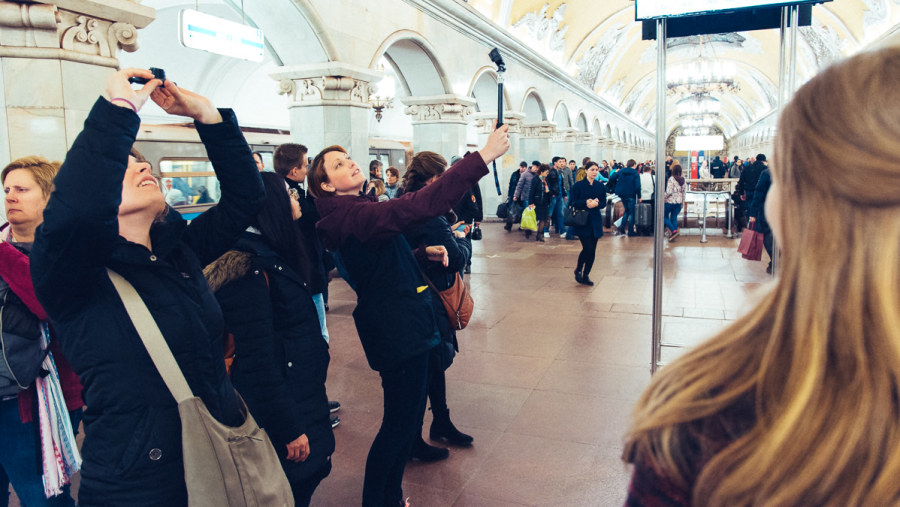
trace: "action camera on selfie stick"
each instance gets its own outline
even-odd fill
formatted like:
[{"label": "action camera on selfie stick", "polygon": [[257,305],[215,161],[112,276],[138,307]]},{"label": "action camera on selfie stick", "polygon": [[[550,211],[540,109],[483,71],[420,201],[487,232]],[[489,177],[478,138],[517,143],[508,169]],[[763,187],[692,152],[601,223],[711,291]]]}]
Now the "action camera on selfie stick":
[{"label": "action camera on selfie stick", "polygon": [[[503,83],[506,67],[501,55],[497,48],[493,48],[489,54],[490,59],[497,66],[498,80],[498,110],[496,128],[500,128],[503,124]],[[498,196],[502,195],[496,160],[493,160],[493,171],[496,188]]]}]

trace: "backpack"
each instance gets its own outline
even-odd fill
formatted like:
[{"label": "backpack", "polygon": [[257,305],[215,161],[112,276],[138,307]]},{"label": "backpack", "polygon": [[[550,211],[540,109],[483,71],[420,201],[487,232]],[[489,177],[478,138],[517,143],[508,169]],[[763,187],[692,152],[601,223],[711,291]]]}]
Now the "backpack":
[{"label": "backpack", "polygon": [[47,325],[38,319],[12,291],[8,286],[1,288],[0,309],[0,397],[12,396],[31,385],[36,379],[44,374],[42,364],[48,352],[42,343],[42,330]]}]

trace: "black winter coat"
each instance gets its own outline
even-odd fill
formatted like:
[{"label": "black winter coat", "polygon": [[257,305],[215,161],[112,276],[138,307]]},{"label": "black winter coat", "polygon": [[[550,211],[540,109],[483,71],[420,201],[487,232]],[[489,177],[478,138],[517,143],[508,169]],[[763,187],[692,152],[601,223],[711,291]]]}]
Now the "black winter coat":
[{"label": "black winter coat", "polygon": [[[588,221],[586,225],[579,227],[573,227],[574,234],[580,237],[592,237],[601,238],[603,235],[603,220],[601,212],[605,207],[607,200],[606,187],[602,182],[594,181],[592,185],[586,178],[574,184],[571,191],[569,204],[576,210],[588,210]],[[587,200],[595,198],[599,200],[600,206],[593,208],[587,208]]]},{"label": "black winter coat", "polygon": [[181,426],[176,404],[151,360],[106,272],[107,265],[128,280],[143,298],[194,394],[202,399],[213,416],[227,425],[242,423],[234,390],[225,372],[222,349],[223,320],[220,309],[202,274],[201,268],[227,251],[256,215],[265,193],[249,148],[231,110],[220,110],[224,122],[211,125],[195,124],[220,181],[222,197],[219,203],[188,224],[174,211],[150,229],[153,251],[119,237],[117,214],[127,160],[141,121],[136,113],[100,98],[94,105],[57,176],[31,255],[31,272],[37,294],[56,331],[65,354],[82,382],[85,405],[82,479],[79,494],[79,505],[186,505],[186,494],[181,449]]},{"label": "black winter coat", "polygon": [[742,171],[741,176],[735,189],[738,194],[744,196],[744,201],[747,206],[751,206],[754,198],[754,193],[761,174],[768,167],[762,162],[757,161]]},{"label": "black winter coat", "polygon": [[[476,152],[466,155],[462,162],[455,164],[433,183],[418,191],[404,193],[401,197],[384,202],[375,202],[367,196],[325,195],[316,200],[322,218],[317,224],[317,230],[326,248],[335,253],[357,294],[357,305],[353,314],[360,340],[370,366],[380,372],[394,369],[405,360],[428,351],[441,341],[435,326],[433,304],[419,268],[417,259],[402,234],[444,213],[464,195],[467,190],[489,171],[481,156]],[[393,319],[383,313],[385,301],[391,303],[404,318]]]},{"label": "black winter coat", "polygon": [[[424,247],[442,245],[447,249],[449,265],[445,267],[440,263],[419,258],[419,266],[438,291],[442,291],[450,288],[456,280],[456,275],[464,268],[471,253],[471,241],[457,238],[452,234],[448,218],[441,216],[432,219],[424,225],[412,231],[405,234],[407,242],[416,250],[424,250]],[[433,349],[439,355],[440,363],[445,369],[449,367],[458,348],[455,329],[451,326],[450,321],[439,294],[432,292],[431,297],[436,324],[441,336],[443,346]]]},{"label": "black winter coat", "polygon": [[[334,452],[335,442],[330,421],[325,384],[330,357],[327,344],[323,338],[316,309],[309,284],[290,268],[258,235],[246,233],[234,248],[204,269],[204,274],[222,309],[226,330],[234,336],[235,354],[231,372],[232,382],[241,394],[258,423],[268,432],[288,478],[292,482],[308,478],[322,467]],[[286,461],[286,445],[304,434],[310,441],[310,455],[304,462]]]},{"label": "black winter coat", "polygon": [[[315,230],[315,224],[320,218],[314,199],[300,184],[285,177],[286,185],[299,191],[302,216],[297,222],[301,234],[300,239],[301,254],[304,258],[300,260],[300,264],[307,267],[308,275],[303,277],[308,281],[312,294],[323,293],[327,284],[327,273],[324,249]],[[306,275],[304,272],[299,274]]]},{"label": "black winter coat", "polygon": [[475,184],[454,207],[453,209],[459,220],[470,224],[483,221],[483,205],[482,196],[479,185]]},{"label": "black winter coat", "polygon": [[754,198],[750,205],[749,212],[749,216],[756,219],[756,224],[753,229],[763,234],[770,234],[771,230],[765,214],[765,203],[769,189],[771,185],[771,176],[768,167],[761,173],[754,191]]},{"label": "black winter coat", "polygon": [[531,191],[528,200],[528,204],[533,204],[537,207],[545,207],[550,205],[551,194],[546,188],[544,182],[540,178],[536,176],[531,187]]}]

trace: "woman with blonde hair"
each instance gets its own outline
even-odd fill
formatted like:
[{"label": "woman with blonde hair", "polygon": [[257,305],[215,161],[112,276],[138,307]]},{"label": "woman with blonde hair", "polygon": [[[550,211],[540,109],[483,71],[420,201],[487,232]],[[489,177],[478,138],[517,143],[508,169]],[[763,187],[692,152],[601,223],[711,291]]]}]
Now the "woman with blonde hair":
[{"label": "woman with blonde hair", "polygon": [[[826,70],[803,86],[781,114],[771,169],[772,184],[766,206],[771,226],[782,251],[780,276],[754,309],[715,337],[660,371],[639,401],[623,458],[635,465],[628,505],[896,505],[900,500],[900,308],[900,150],[900,104],[895,95],[900,76],[900,48],[860,54]],[[821,168],[841,166],[852,173],[838,179],[820,174]]]}]

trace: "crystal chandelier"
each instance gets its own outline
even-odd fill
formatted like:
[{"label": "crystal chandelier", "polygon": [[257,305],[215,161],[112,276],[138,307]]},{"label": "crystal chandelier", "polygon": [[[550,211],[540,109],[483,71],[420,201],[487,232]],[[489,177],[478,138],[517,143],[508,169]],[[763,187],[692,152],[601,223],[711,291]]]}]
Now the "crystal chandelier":
[{"label": "crystal chandelier", "polygon": [[687,136],[703,136],[710,135],[712,131],[707,127],[700,127],[698,128],[687,128],[682,130],[682,135]]},{"label": "crystal chandelier", "polygon": [[702,36],[700,42],[700,53],[698,59],[685,64],[671,67],[667,74],[667,86],[669,95],[679,95],[717,92],[718,93],[735,92],[740,88],[735,81],[736,67],[734,62],[704,59],[702,52]]},{"label": "crystal chandelier", "polygon": [[701,115],[717,116],[721,109],[721,102],[707,94],[696,94],[676,102],[676,109],[679,116],[703,116]]},{"label": "crystal chandelier", "polygon": [[704,116],[694,116],[688,117],[681,121],[681,125],[686,128],[711,127],[714,123],[714,118],[710,116]]}]

